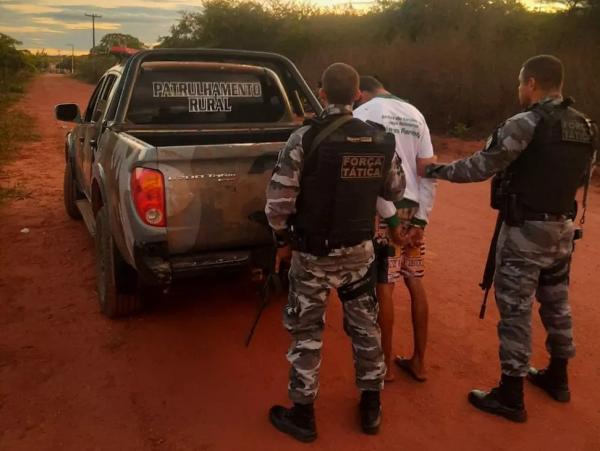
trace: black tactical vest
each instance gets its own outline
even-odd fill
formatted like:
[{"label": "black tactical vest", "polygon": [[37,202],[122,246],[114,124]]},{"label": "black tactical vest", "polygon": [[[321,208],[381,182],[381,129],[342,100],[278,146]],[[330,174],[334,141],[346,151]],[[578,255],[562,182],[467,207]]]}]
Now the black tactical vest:
[{"label": "black tactical vest", "polygon": [[305,157],[300,186],[300,194],[296,203],[297,211],[291,222],[293,235],[300,244],[296,246],[299,250],[317,255],[326,255],[331,249],[358,244],[373,237],[377,195],[381,194],[384,182],[388,174],[395,151],[395,138],[381,127],[374,126],[357,119],[351,119],[328,136],[317,148],[310,152],[311,144],[319,132],[339,116],[332,116],[324,120],[313,121],[303,140]]},{"label": "black tactical vest", "polygon": [[593,154],[592,135],[585,116],[569,106],[570,101],[568,100],[559,105],[553,105],[549,103],[534,105],[531,110],[540,115],[541,119],[535,130],[534,136],[529,145],[509,167],[506,172],[510,181],[507,188],[508,194],[515,194],[523,210],[540,213],[563,214],[574,213],[575,198],[577,189],[582,186]]}]

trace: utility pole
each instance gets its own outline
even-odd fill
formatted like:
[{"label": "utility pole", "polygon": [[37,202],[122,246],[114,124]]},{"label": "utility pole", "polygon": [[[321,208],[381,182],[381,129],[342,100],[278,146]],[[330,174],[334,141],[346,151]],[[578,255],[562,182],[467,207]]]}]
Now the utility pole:
[{"label": "utility pole", "polygon": [[95,75],[98,76],[98,74],[96,74],[96,64],[94,56],[93,58],[93,53],[95,50],[96,45],[95,36],[95,18],[99,18],[103,17],[94,13],[91,14],[85,13],[86,18],[87,17],[91,17],[92,19],[92,30],[93,46],[90,55],[92,62],[92,67]]},{"label": "utility pole", "polygon": [[94,50],[96,46],[95,35],[95,19],[98,18],[102,18],[102,16],[94,13],[90,14],[86,13],[84,15],[87,17],[91,17],[92,19],[92,27],[93,35],[92,33],[93,40],[93,44],[92,51]]},{"label": "utility pole", "polygon": [[72,44],[68,44],[66,45],[71,46],[72,50],[71,61],[71,73],[73,76],[74,72],[74,45]]}]

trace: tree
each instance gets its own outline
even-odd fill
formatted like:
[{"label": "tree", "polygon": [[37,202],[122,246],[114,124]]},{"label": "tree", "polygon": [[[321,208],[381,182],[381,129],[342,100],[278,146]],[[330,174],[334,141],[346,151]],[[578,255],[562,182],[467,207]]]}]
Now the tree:
[{"label": "tree", "polygon": [[309,5],[293,1],[271,0],[263,2],[255,0],[204,0],[200,12],[184,12],[178,22],[172,26],[170,35],[161,37],[160,47],[174,48],[185,47],[244,48],[242,49],[279,51],[288,54],[292,54],[306,47],[307,40],[310,39],[310,32],[306,25],[306,20],[316,15],[317,10]]},{"label": "tree", "polygon": [[0,69],[1,67],[4,74],[6,71],[15,72],[21,69],[24,64],[24,58],[21,52],[16,47],[17,45],[21,45],[21,42],[5,34],[0,33]]},{"label": "tree", "polygon": [[109,33],[104,35],[99,44],[95,48],[91,49],[91,54],[107,54],[112,46],[122,46],[135,49],[140,49],[145,48],[145,44],[137,38],[133,36],[128,34],[116,33]]},{"label": "tree", "polygon": [[354,65],[361,72],[380,75],[388,87],[420,108],[434,129],[445,131],[466,126],[481,130],[495,125],[495,120],[515,113],[514,93],[515,75],[523,61],[535,54],[552,53],[563,59],[570,71],[586,67],[568,80],[567,92],[580,100],[579,107],[594,117],[600,117],[600,85],[595,81],[600,71],[600,59],[595,57],[600,47],[600,0],[556,0],[570,3],[572,10],[547,10],[526,8],[521,0],[378,0],[371,9],[358,14],[350,8],[336,10],[312,7],[298,0],[201,0],[202,9],[184,13],[171,29],[170,35],[161,38],[161,47],[204,47],[254,49],[281,53],[294,60],[310,83],[315,83],[325,66],[336,61],[344,61]]},{"label": "tree", "polygon": [[24,72],[29,72],[33,70],[32,66],[28,61],[27,56],[24,52],[17,49],[16,46],[23,43],[5,34],[0,33],[0,96],[6,91],[10,89],[13,84],[20,79]]}]

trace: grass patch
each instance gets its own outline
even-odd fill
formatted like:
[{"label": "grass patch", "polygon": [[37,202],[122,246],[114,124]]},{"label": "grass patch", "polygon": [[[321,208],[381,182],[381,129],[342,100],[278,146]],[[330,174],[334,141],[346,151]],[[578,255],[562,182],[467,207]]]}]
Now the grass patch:
[{"label": "grass patch", "polygon": [[[20,110],[14,106],[18,100],[22,97],[30,77],[23,75],[7,87],[5,83],[0,93],[0,167],[11,159],[15,157],[22,143],[39,139],[39,135],[31,130],[35,127],[34,119],[28,114]],[[10,199],[14,199],[18,200],[30,197],[31,193],[27,192],[19,182],[11,186],[0,186],[0,204]],[[0,181],[6,177],[0,176]]]},{"label": "grass patch", "polygon": [[19,147],[20,143],[27,141],[38,139],[39,135],[32,133],[33,118],[24,112],[17,109],[11,108],[5,104],[0,106],[0,163],[4,163],[9,159],[14,156]]},{"label": "grass patch", "polygon": [[25,190],[20,183],[16,183],[15,185],[7,187],[0,187],[0,204],[1,204],[8,200],[22,200],[27,198],[31,196],[31,193]]}]

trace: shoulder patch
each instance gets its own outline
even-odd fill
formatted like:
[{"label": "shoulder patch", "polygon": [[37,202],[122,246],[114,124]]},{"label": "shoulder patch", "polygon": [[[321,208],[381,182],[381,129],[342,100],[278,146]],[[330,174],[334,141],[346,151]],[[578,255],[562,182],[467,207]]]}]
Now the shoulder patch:
[{"label": "shoulder patch", "polygon": [[369,136],[354,137],[352,136],[346,136],[346,140],[351,143],[372,143],[373,141],[373,137]]}]

